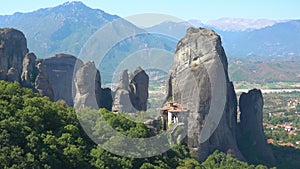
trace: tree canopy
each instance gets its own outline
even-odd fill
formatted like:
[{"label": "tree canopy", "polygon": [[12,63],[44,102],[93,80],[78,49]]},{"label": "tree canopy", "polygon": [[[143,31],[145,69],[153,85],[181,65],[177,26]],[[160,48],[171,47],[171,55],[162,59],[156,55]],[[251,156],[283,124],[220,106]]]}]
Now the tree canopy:
[{"label": "tree canopy", "polygon": [[[122,157],[112,154],[94,143],[86,134],[80,125],[74,109],[66,105],[64,101],[52,102],[46,97],[41,97],[30,89],[23,88],[17,83],[11,83],[0,81],[0,168],[100,168],[132,168],[153,169],[168,168],[191,169],[214,168],[238,168],[238,166],[243,166],[243,168],[251,168],[255,167],[239,161],[219,152],[212,154],[205,162],[201,164],[191,156],[189,150],[185,144],[180,144],[175,146],[164,154],[148,158],[138,159]],[[101,113],[111,126],[123,134],[133,137],[147,137],[151,134],[149,129],[142,123],[136,123],[127,119],[121,115],[115,114],[104,109],[100,109],[97,113]]]}]

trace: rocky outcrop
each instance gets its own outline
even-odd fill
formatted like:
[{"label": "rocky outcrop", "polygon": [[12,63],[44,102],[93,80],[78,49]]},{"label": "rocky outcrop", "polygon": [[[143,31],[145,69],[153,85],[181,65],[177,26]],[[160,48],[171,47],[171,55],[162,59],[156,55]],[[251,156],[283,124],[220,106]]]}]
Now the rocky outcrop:
[{"label": "rocky outcrop", "polygon": [[8,82],[12,82],[16,81],[19,82],[20,80],[19,74],[20,75],[18,70],[15,68],[12,67],[8,70],[7,75],[7,80]]},{"label": "rocky outcrop", "polygon": [[74,105],[75,109],[79,109],[87,107],[98,109],[101,107],[100,104],[100,100],[99,98],[101,94],[101,83],[100,74],[98,70],[96,68],[94,62],[88,62],[86,63],[80,67],[76,74],[75,79],[76,97],[75,95]]},{"label": "rocky outcrop", "polygon": [[[72,93],[75,93],[75,89],[73,80],[74,74],[81,65],[84,63],[72,55],[62,54],[58,54],[52,57],[38,60],[39,67],[39,72],[35,81],[36,85],[36,90],[37,88],[40,92],[45,94],[45,95],[50,97],[52,101],[65,100],[68,105],[73,105],[73,97]],[[52,97],[49,92],[43,91],[46,86],[46,89],[52,88],[53,94]],[[37,86],[37,84],[43,82],[44,87],[40,86],[42,85]]]},{"label": "rocky outcrop", "polygon": [[101,102],[100,106],[103,108],[106,108],[107,110],[112,111],[113,101],[113,94],[114,96],[113,91],[109,88],[102,88],[100,98],[100,104]]},{"label": "rocky outcrop", "polygon": [[127,70],[123,70],[120,77],[120,80],[118,88],[125,89],[125,90],[129,90],[129,79],[128,70],[126,69]]},{"label": "rocky outcrop", "polygon": [[22,64],[24,56],[28,53],[27,44],[26,39],[23,33],[17,30],[8,28],[4,28],[6,29],[0,29],[0,80],[15,81],[16,81],[20,82],[20,78],[22,71]]},{"label": "rocky outcrop", "polygon": [[146,111],[147,109],[148,92],[149,82],[149,77],[146,73],[142,68],[138,67],[129,77],[128,72],[128,70],[125,70],[121,73],[120,78],[119,86],[115,92],[113,104],[113,111],[128,112],[133,113],[137,111]]},{"label": "rocky outcrop", "polygon": [[100,73],[95,66],[94,62],[87,62],[79,68],[76,74],[74,79],[75,83],[76,93],[74,101],[74,107],[75,109],[79,109],[87,107],[93,108],[94,109],[105,108],[108,110],[112,110],[112,101],[113,103],[112,95],[112,91],[108,88],[101,89],[101,78]]},{"label": "rocky outcrop", "polygon": [[149,77],[146,73],[142,68],[138,67],[134,72],[131,78],[129,88],[130,86],[130,99],[135,109],[139,111],[146,111],[147,109],[148,92],[149,82]]},{"label": "rocky outcrop", "polygon": [[122,112],[135,113],[136,111],[136,110],[133,106],[130,100],[130,94],[128,90],[123,89],[119,88],[121,89],[116,90],[114,99],[113,106],[112,110],[116,112]]},{"label": "rocky outcrop", "polygon": [[172,99],[172,89],[173,91],[172,86],[172,75],[171,73],[168,77],[167,81],[165,82],[167,82],[166,91],[167,94],[164,102],[171,101]]},{"label": "rocky outcrop", "polygon": [[275,159],[272,150],[268,145],[264,134],[263,125],[263,107],[264,103],[262,94],[260,90],[254,89],[246,93],[242,93],[240,97],[239,104],[241,115],[240,114],[239,133],[239,145],[240,149],[246,158],[251,158],[254,154],[257,158],[273,164],[275,163]]},{"label": "rocky outcrop", "polygon": [[23,60],[23,68],[21,77],[21,81],[23,86],[30,87],[32,82],[34,82],[35,79],[37,74],[36,61],[37,58],[34,53],[28,53]]},{"label": "rocky outcrop", "polygon": [[76,97],[75,95],[74,105],[75,109],[80,109],[86,107],[90,107],[95,109],[99,109],[99,100],[97,99],[99,94],[100,94],[101,88],[100,76],[99,72],[96,68],[94,62],[88,62],[86,63],[80,67],[76,74],[75,79]]},{"label": "rocky outcrop", "polygon": [[226,55],[222,46],[220,36],[213,31],[201,28],[189,28],[184,38],[180,40],[178,44],[170,77],[167,82],[167,98],[171,98],[176,102],[186,105],[189,111],[187,115],[187,142],[190,149],[201,161],[205,160],[207,156],[217,149],[241,160],[253,162],[253,155],[255,154],[257,158],[264,160],[265,164],[274,164],[275,160],[272,151],[268,146],[265,139],[262,123],[263,98],[260,90],[252,90],[248,93],[242,93],[239,104],[241,113],[240,124],[237,123],[237,99],[233,84],[230,81],[228,75],[228,65]]},{"label": "rocky outcrop", "polygon": [[[105,108],[111,111],[112,105],[112,92],[109,88],[103,89],[101,87],[101,83],[100,74],[93,63],[89,62],[84,65],[82,61],[71,55],[63,54],[58,54],[52,57],[37,60],[37,58],[34,53],[28,53],[26,39],[23,33],[14,29],[0,29],[0,80],[13,81],[19,81],[23,86],[35,89],[40,95],[49,97],[51,101],[65,100],[68,105],[73,106],[74,104],[74,98],[76,94],[76,103],[75,107],[84,106],[92,106],[90,97],[94,97],[96,100],[93,108]],[[126,89],[129,90],[129,79],[127,73],[127,77],[124,77],[123,81]],[[76,77],[76,92],[75,89],[74,76],[79,68],[81,68]]]},{"label": "rocky outcrop", "polygon": [[136,110],[133,105],[130,99],[130,94],[131,96],[129,89],[129,79],[128,70],[125,70],[121,73],[120,78],[119,86],[116,90],[114,95],[113,104],[112,110],[117,112],[127,112],[132,113],[136,112]]},{"label": "rocky outcrop", "polygon": [[35,80],[35,85],[34,85],[36,90],[38,91],[41,96],[45,96],[49,97],[51,101],[54,101],[54,93],[51,84],[47,75],[45,72],[46,72],[46,67],[40,63],[38,63],[37,66],[38,72],[39,72]]},{"label": "rocky outcrop", "polygon": [[[226,55],[222,46],[220,36],[211,30],[203,29],[189,28],[185,36],[178,43],[174,59],[174,63],[171,72],[171,77],[168,81],[167,87],[172,90],[167,93],[168,96],[173,98],[175,102],[181,103],[187,105],[190,112],[187,118],[188,123],[187,134],[188,145],[191,150],[201,162],[216,149],[229,153],[235,157],[243,160],[245,159],[238,148],[235,130],[237,125],[236,118],[236,98],[233,86],[228,77],[228,65]],[[223,96],[220,98],[216,98],[216,95]]]}]

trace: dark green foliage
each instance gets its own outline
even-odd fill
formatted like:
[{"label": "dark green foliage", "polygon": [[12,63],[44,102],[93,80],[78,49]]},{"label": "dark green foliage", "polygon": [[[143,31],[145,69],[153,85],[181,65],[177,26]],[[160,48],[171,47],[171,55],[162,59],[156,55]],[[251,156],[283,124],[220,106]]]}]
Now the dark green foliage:
[{"label": "dark green foliage", "polygon": [[238,160],[231,157],[230,156],[218,151],[215,151],[212,155],[207,158],[202,164],[205,168],[218,169],[255,169],[255,166],[247,164],[246,162],[242,162]]},{"label": "dark green foliage", "polygon": [[[71,107],[67,107],[64,101],[52,102],[46,97],[41,97],[34,93],[29,89],[23,88],[17,83],[8,83],[0,80],[0,168],[81,168],[118,168],[169,169],[177,168],[184,169],[198,169],[215,167],[224,168],[239,168],[240,165],[247,169],[253,167],[230,157],[217,151],[202,164],[191,157],[189,150],[185,144],[177,145],[162,155],[147,158],[137,159],[122,157],[110,153],[94,143],[89,139],[81,127],[77,118],[75,110]],[[100,111],[95,111],[103,116],[110,125],[123,134],[133,137],[147,137],[151,136],[150,130],[142,123],[135,123],[117,114],[110,112],[105,109],[100,109]]]},{"label": "dark green foliage", "polygon": [[27,168],[49,168],[50,166],[58,168],[74,168],[87,167],[89,157],[86,155],[91,147],[85,135],[80,128],[80,127],[73,109],[59,103],[53,103],[47,98],[39,97],[29,89],[22,88],[16,83],[8,83],[1,81],[0,84],[0,108],[1,112],[0,117],[0,128],[1,136],[0,140],[1,148],[0,158],[1,158],[0,168],[8,167]]}]

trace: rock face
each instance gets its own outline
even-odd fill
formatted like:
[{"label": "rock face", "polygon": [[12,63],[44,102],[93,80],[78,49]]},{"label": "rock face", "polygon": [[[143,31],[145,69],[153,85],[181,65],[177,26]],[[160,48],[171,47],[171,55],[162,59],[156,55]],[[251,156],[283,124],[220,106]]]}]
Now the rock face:
[{"label": "rock face", "polygon": [[0,80],[15,81],[16,81],[20,82],[20,78],[22,71],[22,64],[24,56],[28,53],[27,44],[26,39],[23,33],[17,30],[8,28],[4,28],[6,29],[0,29]]},{"label": "rock face", "polygon": [[31,83],[34,82],[37,71],[36,64],[36,60],[37,58],[34,53],[28,53],[23,60],[23,68],[21,77],[21,81],[23,86],[31,86]]},{"label": "rock face", "polygon": [[79,69],[76,74],[75,78],[75,82],[76,94],[74,102],[74,106],[76,109],[80,109],[86,107],[94,108],[95,109],[99,109],[100,107],[100,100],[99,98],[101,94],[101,83],[100,74],[98,70],[96,68],[93,62],[88,62],[79,68]]},{"label": "rock face", "polygon": [[128,90],[122,89],[117,89],[115,93],[114,101],[112,110],[114,111],[123,112],[135,113],[136,111],[136,110],[133,106],[130,100],[130,94]]},{"label": "rock face", "polygon": [[[65,100],[68,105],[73,106],[74,104],[74,96],[76,95],[75,107],[84,106],[99,105],[92,108],[105,108],[111,111],[112,105],[112,93],[110,89],[101,89],[101,81],[100,74],[93,63],[89,62],[84,65],[82,61],[71,55],[63,54],[58,54],[52,57],[38,60],[34,53],[28,53],[26,39],[23,33],[14,29],[0,29],[0,80],[13,81],[19,81],[23,86],[35,89],[42,96],[48,96],[52,101]],[[129,89],[129,80],[128,75],[122,79],[124,88]],[[91,98],[96,97],[96,104],[91,104]],[[76,92],[75,89],[75,84],[73,80],[75,78],[76,80]],[[80,67],[80,71],[74,76]],[[92,90],[93,84],[96,84]]]},{"label": "rock face", "polygon": [[121,73],[120,78],[119,86],[115,92],[113,104],[112,110],[114,111],[127,112],[133,113],[136,112],[136,109],[134,108],[132,103],[130,99],[130,94],[131,96],[129,89],[129,77],[128,72],[129,71],[125,70]]},{"label": "rock face", "polygon": [[130,89],[131,93],[130,95],[130,99],[135,109],[136,109],[139,111],[146,111],[147,109],[148,92],[149,82],[149,77],[146,73],[142,68],[137,68],[134,72],[132,78],[131,76],[130,85]]},{"label": "rock face", "polygon": [[110,111],[112,111],[113,101],[113,91],[109,88],[102,88],[101,95],[100,94],[100,99],[101,107],[105,108]]},{"label": "rock face", "polygon": [[172,89],[173,91],[172,86],[172,75],[171,73],[168,77],[167,82],[166,80],[167,84],[166,89],[167,96],[166,94],[165,102],[167,102],[167,101],[172,99]]},{"label": "rock face", "polygon": [[[239,128],[239,140],[240,149],[247,159],[247,155],[255,153],[257,158],[261,159],[270,163],[275,163],[275,159],[271,148],[267,144],[263,129],[263,107],[264,103],[262,94],[260,90],[254,89],[246,93],[242,93],[240,97],[239,103],[240,111],[241,111]],[[253,153],[249,153],[250,150]]]},{"label": "rock face", "polygon": [[51,84],[47,75],[45,72],[46,72],[46,67],[40,63],[37,66],[37,68],[39,72],[35,80],[35,85],[34,85],[36,90],[38,91],[41,96],[45,96],[49,97],[53,102],[54,98],[54,93]]},{"label": "rock face", "polygon": [[95,66],[94,62],[87,62],[79,68],[77,72],[74,80],[75,82],[76,93],[74,101],[74,108],[79,109],[87,107],[94,108],[94,109],[105,108],[108,110],[112,110],[112,101],[113,103],[112,95],[112,91],[108,88],[101,89],[101,78],[100,73]]},{"label": "rock face", "polygon": [[[232,83],[229,80],[227,71],[228,65],[226,56],[222,46],[220,36],[213,31],[201,28],[199,29],[193,28],[189,28],[186,35],[178,43],[175,55],[173,67],[171,71],[171,77],[168,81],[167,87],[171,90],[166,94],[176,102],[186,104],[193,102],[195,104],[188,107],[190,111],[194,111],[197,113],[189,113],[187,118],[188,120],[187,142],[190,149],[196,156],[201,161],[205,160],[208,155],[212,153],[216,149],[229,153],[235,157],[244,160],[244,157],[238,149],[235,130],[237,125],[236,118],[236,106],[237,104],[236,97]],[[219,122],[209,121],[210,116],[214,116],[210,111],[213,97],[212,93],[216,86],[223,89],[218,92],[223,92],[226,97],[224,99],[224,105],[219,105],[224,107],[220,113]],[[205,124],[216,124],[216,130],[205,129]],[[222,83],[213,83],[213,80],[217,80],[223,79]],[[202,139],[206,135],[211,136],[207,139]]]},{"label": "rock face", "polygon": [[260,90],[251,90],[248,94],[244,93],[240,98],[241,122],[237,124],[237,100],[233,85],[228,78],[228,64],[225,52],[222,46],[220,36],[213,31],[201,28],[189,28],[186,35],[178,43],[175,55],[174,62],[170,77],[167,82],[168,91],[167,96],[175,102],[181,103],[187,106],[189,111],[187,118],[187,142],[190,149],[201,161],[205,160],[207,156],[217,149],[227,153],[241,160],[252,161],[249,151],[253,157],[253,152],[262,159],[266,160],[266,164],[273,164],[275,161],[272,151],[266,142],[263,131],[262,120],[263,99]]},{"label": "rock face", "polygon": [[147,109],[148,92],[149,82],[149,77],[146,73],[142,68],[137,68],[134,72],[129,79],[128,70],[125,70],[121,73],[119,85],[115,93],[113,105],[113,111],[129,112],[133,113],[137,111],[146,111]]},{"label": "rock face", "polygon": [[120,77],[120,80],[118,88],[129,90],[129,79],[128,70],[126,69],[127,70],[123,70]]},{"label": "rock face", "polygon": [[[71,55],[62,54],[58,54],[50,58],[42,59],[38,60],[39,72],[35,81],[36,85],[36,89],[40,90],[40,93],[44,93],[44,95],[49,96],[52,101],[56,101],[60,99],[65,100],[68,105],[73,105],[73,98],[72,93],[75,93],[74,83],[73,80],[74,73],[83,63],[75,57]],[[51,97],[50,92],[43,91],[45,87],[49,91],[52,87],[53,94]],[[37,85],[38,84],[44,84],[42,85]]]}]

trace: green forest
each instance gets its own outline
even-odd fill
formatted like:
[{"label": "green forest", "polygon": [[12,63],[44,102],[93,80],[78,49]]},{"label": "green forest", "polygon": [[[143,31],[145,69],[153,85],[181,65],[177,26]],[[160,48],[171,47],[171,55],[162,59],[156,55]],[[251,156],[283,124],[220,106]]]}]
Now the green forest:
[{"label": "green forest", "polygon": [[[27,88],[23,88],[17,83],[11,83],[0,81],[0,162],[0,168],[74,168],[130,168],[153,169],[169,168],[190,169],[214,168],[251,169],[261,169],[268,168],[262,165],[255,166],[237,160],[217,150],[211,155],[201,165],[191,154],[185,144],[178,144],[164,154],[152,157],[140,159],[123,157],[112,154],[98,146],[87,136],[81,127],[74,109],[66,105],[64,101],[51,102],[49,98],[40,96]],[[110,112],[105,109],[101,109],[97,112],[103,115],[110,125],[129,136],[138,137],[146,137],[151,134],[149,129],[142,123],[136,123],[129,120],[120,115]]]}]

